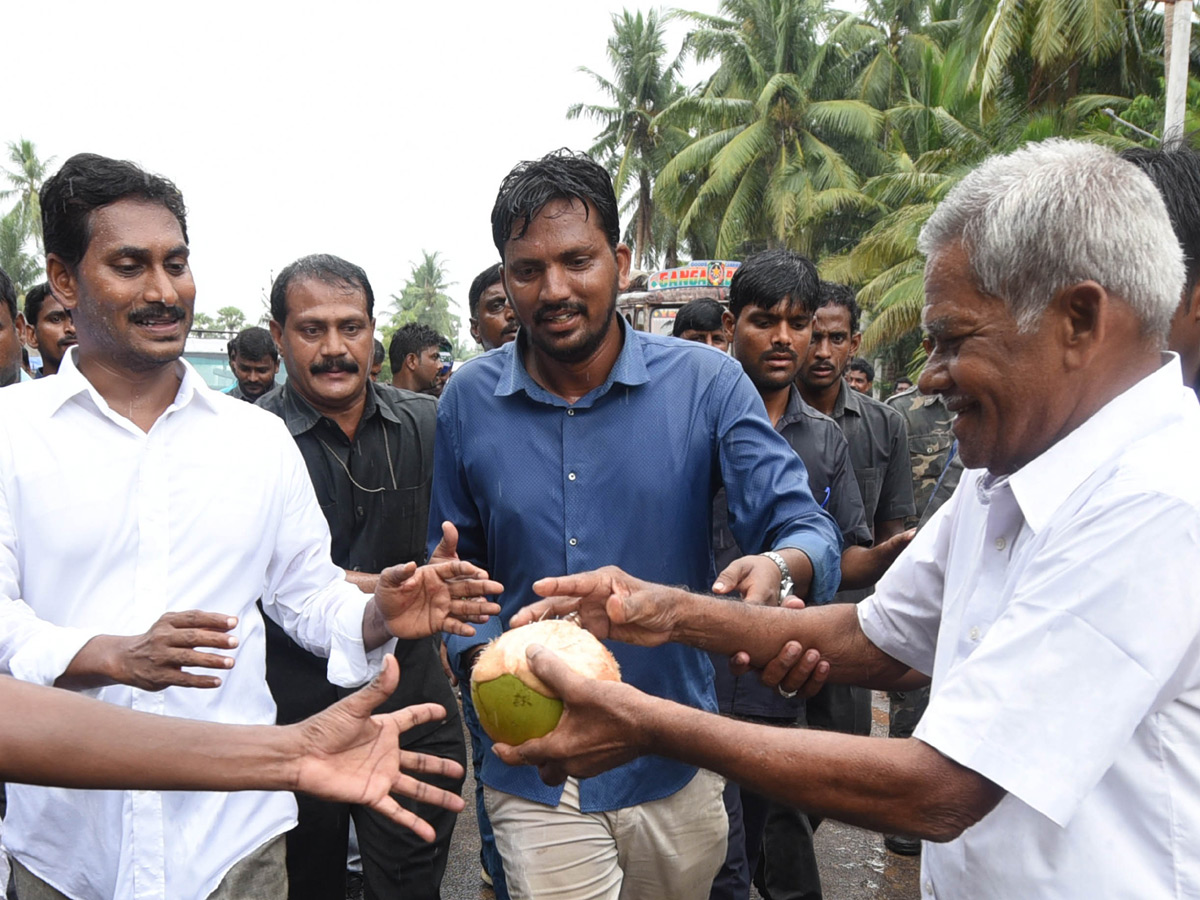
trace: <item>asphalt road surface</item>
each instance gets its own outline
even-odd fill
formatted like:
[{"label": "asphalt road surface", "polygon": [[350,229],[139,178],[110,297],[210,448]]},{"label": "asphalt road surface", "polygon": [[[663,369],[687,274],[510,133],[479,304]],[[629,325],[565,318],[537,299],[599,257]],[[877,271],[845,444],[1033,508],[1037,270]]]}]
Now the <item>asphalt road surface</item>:
[{"label": "asphalt road surface", "polygon": [[[825,900],[917,900],[919,896],[919,858],[898,856],[886,850],[881,835],[826,819],[814,837]],[[459,817],[451,848],[451,854],[441,891],[443,900],[494,900],[494,894],[480,880],[479,841],[473,800],[474,784],[472,774],[469,770],[464,792],[468,807]],[[874,735],[885,736],[887,728],[887,695],[876,692],[874,696]],[[754,891],[752,899],[760,900]]]}]

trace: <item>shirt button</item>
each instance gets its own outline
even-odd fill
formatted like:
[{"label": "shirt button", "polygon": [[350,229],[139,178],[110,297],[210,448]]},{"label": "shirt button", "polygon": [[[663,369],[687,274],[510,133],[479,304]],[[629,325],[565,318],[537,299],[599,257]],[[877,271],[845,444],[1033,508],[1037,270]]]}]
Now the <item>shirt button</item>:
[{"label": "shirt button", "polygon": [[927,880],[923,884],[924,891],[928,894],[932,896],[933,894],[933,887],[931,881]]},{"label": "shirt button", "polygon": [[574,546],[576,546],[578,542],[576,538],[573,537],[569,539],[569,545],[573,547]]},{"label": "shirt button", "polygon": [[995,540],[995,546],[998,551],[1003,551],[1006,546],[1006,541],[1004,537],[1000,537]]},{"label": "shirt button", "polygon": [[575,414],[575,410],[573,409],[568,409],[567,411],[567,415],[570,416],[574,416]]},{"label": "shirt button", "polygon": [[980,635],[980,631],[978,627],[971,627],[969,631],[969,636],[972,641],[978,641]]},{"label": "shirt button", "polygon": [[356,513],[358,517],[363,517],[365,513],[364,509],[361,505],[356,507]]},{"label": "shirt button", "polygon": [[575,481],[577,476],[576,477],[576,473],[572,472],[568,474],[568,479],[571,481]]}]

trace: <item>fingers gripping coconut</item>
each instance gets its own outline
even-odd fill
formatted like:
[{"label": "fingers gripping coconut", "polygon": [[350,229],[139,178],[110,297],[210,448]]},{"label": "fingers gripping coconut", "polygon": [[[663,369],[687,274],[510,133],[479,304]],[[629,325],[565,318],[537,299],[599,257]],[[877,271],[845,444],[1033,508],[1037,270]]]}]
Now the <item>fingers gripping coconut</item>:
[{"label": "fingers gripping coconut", "polygon": [[471,677],[471,695],[483,729],[494,741],[515,745],[545,735],[556,727],[564,710],[562,700],[530,670],[525,650],[532,644],[541,644],[552,650],[574,671],[583,676],[600,680],[620,681],[619,667],[612,655],[593,635],[572,622],[561,620],[545,620],[508,631],[489,644],[476,661]]}]

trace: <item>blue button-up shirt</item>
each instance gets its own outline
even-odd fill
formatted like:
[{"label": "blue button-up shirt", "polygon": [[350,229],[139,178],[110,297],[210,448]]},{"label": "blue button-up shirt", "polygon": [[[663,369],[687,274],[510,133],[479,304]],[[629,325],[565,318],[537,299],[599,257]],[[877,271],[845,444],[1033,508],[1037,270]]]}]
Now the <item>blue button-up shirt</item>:
[{"label": "blue button-up shirt", "polygon": [[[517,340],[468,362],[450,379],[439,406],[429,548],[440,540],[440,523],[447,519],[459,527],[459,556],[483,566],[505,586],[501,615],[480,627],[473,638],[450,637],[446,643],[456,669],[463,652],[498,635],[516,611],[536,599],[530,585],[541,577],[582,572],[614,563],[639,578],[706,591],[716,576],[710,545],[712,499],[723,484],[727,489],[731,527],[741,547],[766,549],[790,547],[805,551],[814,566],[813,600],[827,602],[839,580],[841,541],[837,526],[812,498],[803,462],[771,425],[759,395],[736,361],[703,345],[634,331],[618,318],[625,342],[607,380],[572,405],[538,385],[525,369]],[[704,652],[675,644],[650,649],[610,642],[624,680],[649,693],[715,712],[712,666]],[[696,769],[657,757],[646,757],[580,783],[581,806],[586,812],[618,809],[669,796],[690,782]],[[490,787],[549,805],[557,805],[562,788],[544,785],[533,767],[510,767],[486,752],[481,779]]]}]

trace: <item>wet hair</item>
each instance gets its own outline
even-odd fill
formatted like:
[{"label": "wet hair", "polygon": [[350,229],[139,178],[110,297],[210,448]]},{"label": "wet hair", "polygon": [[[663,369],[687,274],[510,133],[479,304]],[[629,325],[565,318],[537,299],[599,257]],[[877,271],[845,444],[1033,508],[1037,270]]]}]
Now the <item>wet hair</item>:
[{"label": "wet hair", "polygon": [[842,306],[848,310],[850,317],[850,331],[852,335],[859,332],[861,316],[861,311],[856,301],[855,291],[850,286],[832,282],[820,281],[818,309],[830,305]]},{"label": "wet hair", "polygon": [[589,216],[593,205],[599,214],[601,227],[611,248],[615,250],[619,242],[619,211],[610,176],[604,168],[584,154],[579,154],[564,148],[547,155],[538,160],[520,162],[502,181],[491,215],[493,240],[503,260],[505,244],[513,237],[523,237],[532,221],[548,202],[558,199],[577,200],[584,204],[585,214]]},{"label": "wet hair", "polygon": [[1066,288],[1090,279],[1127,304],[1137,317],[1144,335],[1164,338],[1182,294],[1185,276],[1183,255],[1161,195],[1148,175],[1100,145],[1079,141],[1049,139],[985,161],[949,191],[922,229],[917,246],[927,258],[956,243],[964,250],[975,290],[1003,301],[1021,331],[1032,331],[1053,298]]},{"label": "wet hair", "polygon": [[867,360],[861,357],[854,357],[847,366],[847,370],[859,371],[865,375],[868,382],[873,382],[875,377],[875,370],[871,363]]},{"label": "wet hair", "polygon": [[679,337],[685,331],[690,330],[708,332],[723,330],[722,316],[725,308],[717,301],[707,298],[700,298],[689,302],[678,310],[672,328],[672,336]]},{"label": "wet hair", "polygon": [[247,361],[264,359],[268,357],[277,362],[279,358],[278,349],[269,331],[263,327],[253,326],[243,330],[227,344],[230,360],[239,357]]},{"label": "wet hair", "polygon": [[1185,145],[1174,143],[1160,149],[1134,148],[1123,151],[1118,155],[1142,170],[1156,186],[1163,200],[1174,231],[1183,252],[1186,274],[1183,294],[1185,299],[1190,296],[1200,278],[1200,155]]},{"label": "wet hair", "polygon": [[91,237],[90,216],[94,211],[123,199],[135,199],[162,204],[178,221],[185,245],[188,241],[185,204],[180,190],[168,179],[148,173],[132,162],[111,159],[96,154],[84,153],[72,156],[41,188],[40,195],[44,247],[47,254],[54,254],[70,267],[75,268],[85,255]]},{"label": "wet hair", "polygon": [[10,320],[15,326],[15,322],[17,314],[17,296],[14,284],[4,270],[0,268],[0,301],[8,308]]},{"label": "wet hair", "polygon": [[472,282],[468,291],[469,309],[470,315],[476,318],[480,316],[479,306],[480,300],[484,291],[501,281],[501,265],[496,263],[479,273]]},{"label": "wet hair", "polygon": [[791,306],[799,304],[811,315],[818,308],[820,281],[815,267],[811,261],[795,251],[784,249],[775,249],[762,252],[749,258],[734,272],[729,291],[729,310],[736,320],[746,306],[752,305],[764,310],[771,309],[785,299],[789,299]]},{"label": "wet hair", "polygon": [[315,280],[337,287],[348,287],[359,290],[365,295],[367,317],[373,317],[374,297],[370,283],[363,269],[337,256],[326,254],[313,254],[299,259],[285,267],[276,278],[272,286],[270,296],[270,309],[272,317],[281,327],[285,324],[287,313],[287,290],[293,281]]},{"label": "wet hair", "polygon": [[374,341],[374,348],[372,364],[374,366],[381,366],[386,357],[386,351],[382,342],[377,337]]},{"label": "wet hair", "polygon": [[406,357],[411,353],[419,355],[430,347],[440,347],[444,339],[437,331],[422,323],[412,322],[397,330],[392,337],[388,350],[388,355],[393,373],[398,373],[402,368]]},{"label": "wet hair", "polygon": [[27,324],[35,327],[40,316],[47,295],[53,299],[48,283],[42,282],[29,289],[26,294],[24,308],[24,314]]}]

